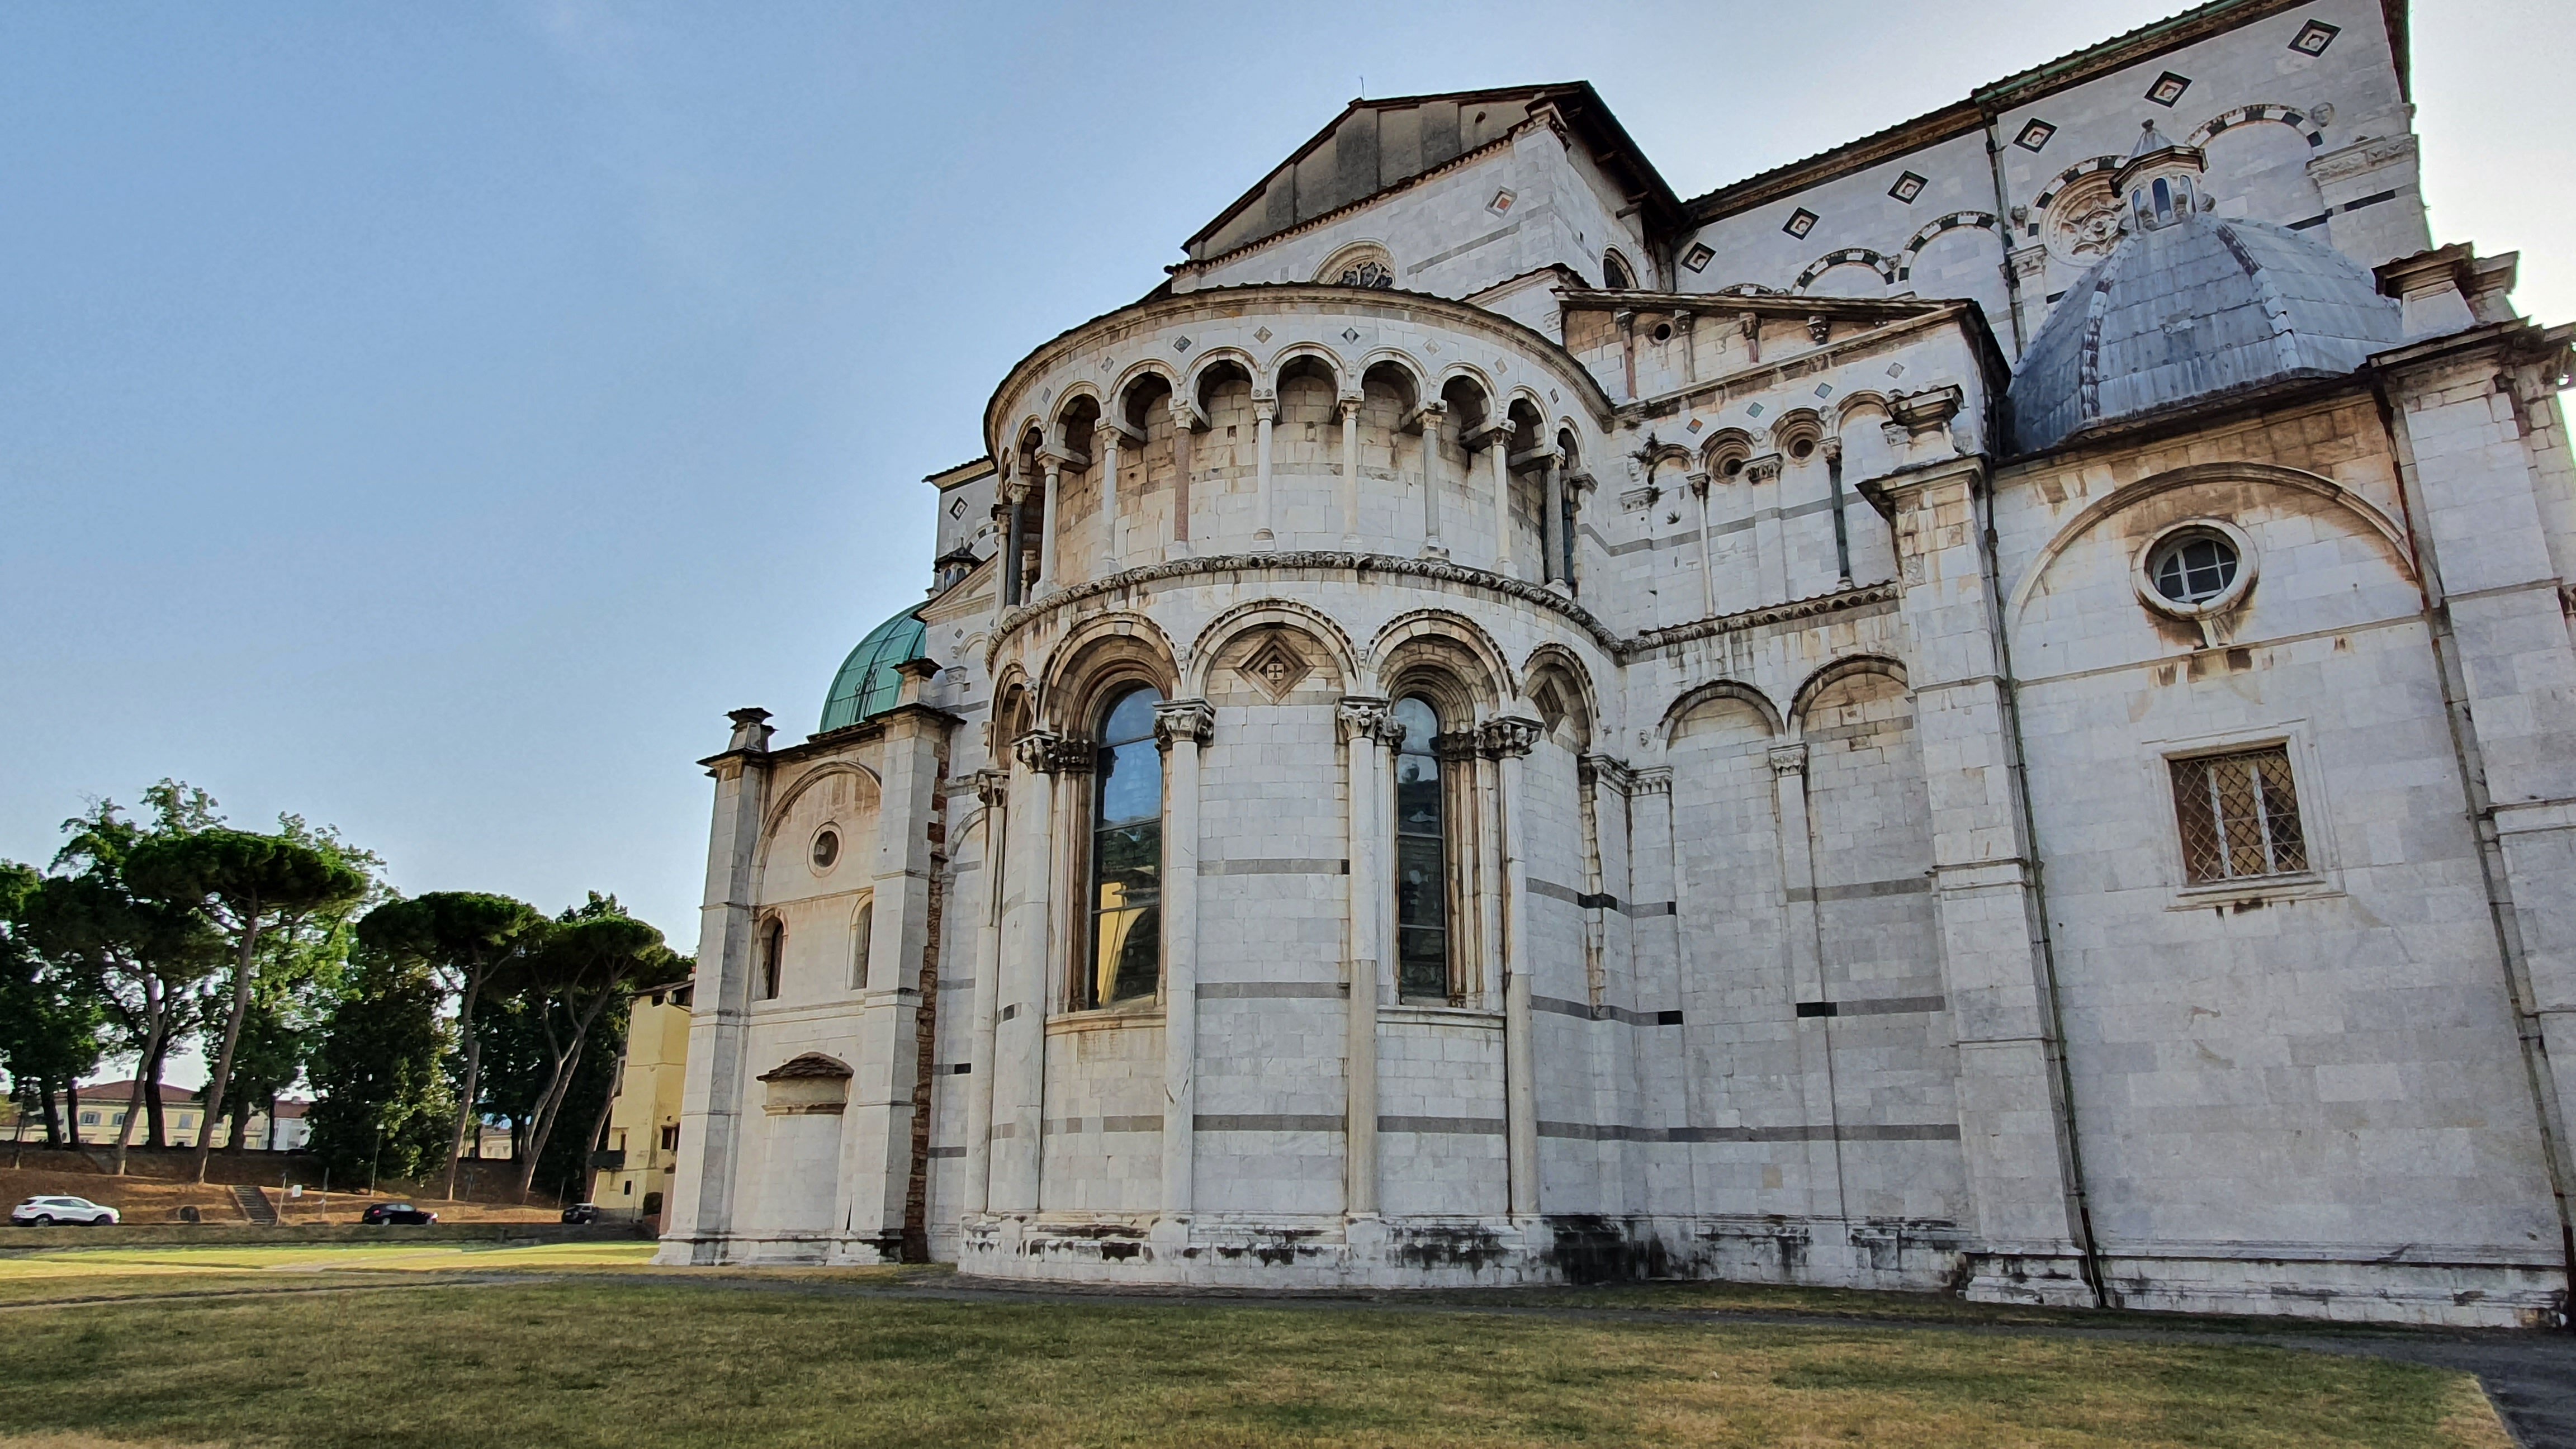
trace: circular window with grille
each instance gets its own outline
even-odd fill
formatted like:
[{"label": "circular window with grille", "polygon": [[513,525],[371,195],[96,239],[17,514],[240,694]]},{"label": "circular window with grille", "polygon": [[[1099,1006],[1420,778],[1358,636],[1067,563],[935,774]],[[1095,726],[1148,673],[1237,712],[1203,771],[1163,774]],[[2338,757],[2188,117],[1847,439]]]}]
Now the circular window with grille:
[{"label": "circular window with grille", "polygon": [[841,852],[841,839],[836,829],[827,826],[815,833],[810,847],[809,858],[816,873],[828,872],[835,866]]},{"label": "circular window with grille", "polygon": [[2255,555],[2250,539],[2236,526],[2215,519],[2199,519],[2177,524],[2158,532],[2138,554],[2134,576],[2139,596],[2150,608],[2175,617],[2201,619],[2229,610],[2243,601],[2255,574]]}]

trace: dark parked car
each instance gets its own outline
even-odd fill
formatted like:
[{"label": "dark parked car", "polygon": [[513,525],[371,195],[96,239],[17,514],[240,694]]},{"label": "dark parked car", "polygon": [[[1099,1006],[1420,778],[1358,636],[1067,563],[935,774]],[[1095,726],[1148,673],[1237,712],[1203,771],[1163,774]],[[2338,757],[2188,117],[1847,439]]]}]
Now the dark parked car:
[{"label": "dark parked car", "polygon": [[371,1225],[425,1225],[437,1222],[437,1215],[406,1202],[390,1202],[371,1205],[362,1214],[361,1223]]},{"label": "dark parked car", "polygon": [[566,1207],[561,1214],[561,1221],[566,1224],[592,1224],[601,1221],[602,1212],[598,1205],[591,1203],[579,1203]]}]

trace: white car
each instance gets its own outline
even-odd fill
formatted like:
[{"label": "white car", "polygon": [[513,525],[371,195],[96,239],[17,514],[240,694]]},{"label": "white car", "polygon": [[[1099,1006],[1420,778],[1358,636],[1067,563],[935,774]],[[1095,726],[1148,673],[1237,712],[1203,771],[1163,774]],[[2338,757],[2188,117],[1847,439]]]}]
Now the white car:
[{"label": "white car", "polygon": [[16,1226],[47,1227],[58,1224],[83,1224],[93,1226],[117,1225],[121,1218],[116,1209],[75,1196],[34,1196],[19,1205],[11,1213],[11,1223]]}]

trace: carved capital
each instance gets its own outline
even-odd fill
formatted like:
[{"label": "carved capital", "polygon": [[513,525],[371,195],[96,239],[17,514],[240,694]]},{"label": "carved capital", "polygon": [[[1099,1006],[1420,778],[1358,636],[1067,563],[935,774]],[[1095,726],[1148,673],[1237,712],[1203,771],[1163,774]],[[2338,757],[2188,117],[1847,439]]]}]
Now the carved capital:
[{"label": "carved capital", "polygon": [[1092,752],[1087,742],[1049,730],[1037,729],[1022,735],[1014,744],[1014,755],[1022,766],[1041,774],[1082,773],[1090,769]]},{"label": "carved capital", "polygon": [[1477,731],[1481,752],[1491,758],[1500,759],[1525,757],[1532,751],[1543,732],[1543,726],[1536,720],[1514,716],[1503,716],[1486,722]]},{"label": "carved capital", "polygon": [[1212,736],[1214,712],[1208,701],[1197,699],[1167,700],[1154,707],[1154,726],[1158,747],[1167,750],[1176,743],[1185,741],[1195,746],[1205,745]]},{"label": "carved capital", "polygon": [[2037,277],[2043,273],[2049,260],[2049,254],[2045,244],[2033,243],[2013,250],[2008,255],[2008,267],[2015,276],[2026,279]]},{"label": "carved capital", "polygon": [[984,769],[974,772],[972,778],[973,788],[980,802],[988,808],[999,805],[1005,799],[1007,788],[1007,773],[995,770]]},{"label": "carved capital", "polygon": [[1774,452],[1747,460],[1740,475],[1748,484],[1757,484],[1774,481],[1780,476],[1784,462],[1780,454]]},{"label": "carved capital", "polygon": [[1587,787],[1606,788],[1623,796],[1633,793],[1638,774],[1622,762],[1605,755],[1587,754],[1578,758],[1578,779]]},{"label": "carved capital", "polygon": [[1356,417],[1365,404],[1365,395],[1347,394],[1337,398],[1337,409],[1343,419],[1348,420]]},{"label": "carved capital", "polygon": [[1656,795],[1669,795],[1672,787],[1673,772],[1670,766],[1639,768],[1632,773],[1629,792],[1633,796]]},{"label": "carved capital", "polygon": [[1475,760],[1481,754],[1479,733],[1474,727],[1466,730],[1435,735],[1430,742],[1434,754],[1442,761],[1448,763],[1463,763]]},{"label": "carved capital", "polygon": [[1337,703],[1335,718],[1337,732],[1342,742],[1370,741],[1392,750],[1400,748],[1405,737],[1405,728],[1393,719],[1391,703],[1383,697],[1345,696]]},{"label": "carved capital", "polygon": [[1769,752],[1769,762],[1775,776],[1803,775],[1806,769],[1808,752],[1805,744],[1774,746]]},{"label": "carved capital", "polygon": [[1839,461],[1843,455],[1843,445],[1839,436],[1828,436],[1821,440],[1818,446],[1819,455],[1829,463]]}]

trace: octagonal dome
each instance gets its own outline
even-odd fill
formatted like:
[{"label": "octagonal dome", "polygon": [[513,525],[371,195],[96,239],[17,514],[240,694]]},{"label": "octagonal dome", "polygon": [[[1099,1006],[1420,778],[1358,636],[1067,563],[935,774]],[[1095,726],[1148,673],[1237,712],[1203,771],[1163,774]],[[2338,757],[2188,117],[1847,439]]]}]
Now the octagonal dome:
[{"label": "octagonal dome", "polygon": [[2287,379],[2342,375],[2401,339],[2398,305],[2379,295],[2371,275],[2350,259],[2283,226],[2194,212],[2132,233],[2065,294],[2017,367],[2008,392],[2013,448],[2024,453],[2051,447],[2094,427],[2153,414]]}]

